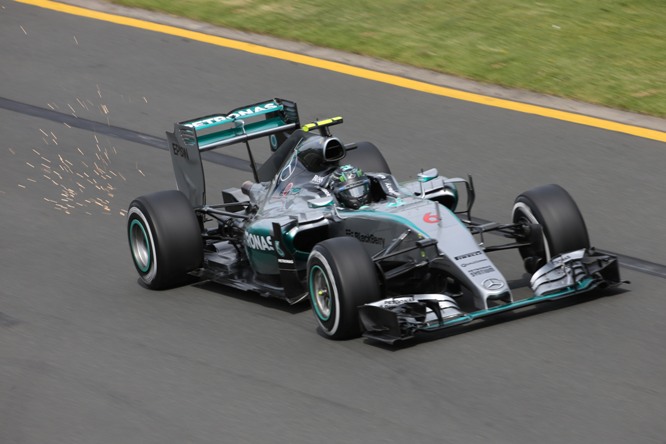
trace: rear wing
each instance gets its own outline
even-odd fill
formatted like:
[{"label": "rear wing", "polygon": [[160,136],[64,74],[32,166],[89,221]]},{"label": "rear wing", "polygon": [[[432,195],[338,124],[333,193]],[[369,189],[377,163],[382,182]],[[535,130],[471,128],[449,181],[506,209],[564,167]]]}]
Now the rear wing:
[{"label": "rear wing", "polygon": [[276,150],[289,134],[300,127],[299,115],[295,102],[276,98],[232,110],[226,113],[215,114],[175,123],[173,133],[167,132],[167,138],[174,168],[178,189],[186,195],[194,207],[205,206],[205,184],[201,153],[207,151],[240,143],[246,143],[255,180],[257,179],[257,169],[248,142],[256,138],[268,137],[271,149]]}]

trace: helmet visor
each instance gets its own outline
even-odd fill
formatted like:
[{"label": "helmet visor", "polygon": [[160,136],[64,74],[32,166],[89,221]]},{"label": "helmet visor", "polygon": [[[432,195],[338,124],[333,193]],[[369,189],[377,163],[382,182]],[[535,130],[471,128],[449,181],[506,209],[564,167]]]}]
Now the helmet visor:
[{"label": "helmet visor", "polygon": [[368,193],[369,189],[368,185],[366,182],[362,182],[355,185],[346,189],[346,193],[352,198],[357,198],[362,197]]}]

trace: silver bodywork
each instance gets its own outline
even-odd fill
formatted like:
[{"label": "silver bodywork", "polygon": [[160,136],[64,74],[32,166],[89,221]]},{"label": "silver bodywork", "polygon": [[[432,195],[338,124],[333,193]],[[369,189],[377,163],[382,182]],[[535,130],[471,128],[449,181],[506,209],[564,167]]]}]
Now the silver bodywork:
[{"label": "silver bodywork", "polygon": [[[531,242],[544,242],[538,227],[515,224],[473,224],[469,214],[475,197],[471,179],[440,177],[435,169],[418,174],[420,179],[400,184],[387,172],[368,172],[374,201],[358,210],[341,209],[326,185],[330,172],[346,162],[344,155],[359,147],[355,144],[343,145],[329,134],[327,126],[343,122],[340,117],[300,126],[295,103],[276,99],[220,114],[178,123],[168,136],[178,187],[189,199],[203,226],[206,221],[217,220],[219,227],[203,232],[205,242],[204,267],[191,273],[228,285],[297,303],[309,295],[305,278],[308,257],[314,246],[325,239],[347,236],[357,238],[377,266],[385,299],[359,307],[359,314],[366,336],[388,342],[409,338],[419,331],[430,331],[470,322],[478,318],[535,303],[573,295],[602,286],[612,286],[621,283],[615,257],[586,250],[570,252],[553,258],[535,273],[530,282],[534,296],[515,301],[507,280],[487,254],[498,249],[523,248]],[[258,169],[247,146],[256,183],[242,193],[237,189],[223,190],[225,204],[207,206],[201,153],[215,148],[248,141],[260,137],[270,137],[273,156]],[[489,231],[498,232],[516,242],[491,249],[474,237]],[[454,296],[470,295],[475,310],[462,311]],[[247,124],[237,116],[266,118]],[[406,283],[418,289],[406,295]],[[535,240],[527,237],[529,231],[539,234]],[[216,130],[222,124],[232,125],[229,129]],[[320,135],[307,132],[319,128]]]},{"label": "silver bodywork", "polygon": [[[390,202],[374,204],[361,211],[337,211],[346,228],[356,233],[367,233],[383,239],[393,240],[407,230],[411,230],[407,242],[427,238],[437,240],[437,256],[429,258],[433,261],[437,258],[436,265],[468,288],[473,289],[474,303],[478,309],[488,308],[488,300],[512,301],[511,292],[504,277],[471,234],[469,230],[451,210],[436,202],[412,196],[399,197],[400,203]],[[371,255],[377,252],[370,248]]]}]

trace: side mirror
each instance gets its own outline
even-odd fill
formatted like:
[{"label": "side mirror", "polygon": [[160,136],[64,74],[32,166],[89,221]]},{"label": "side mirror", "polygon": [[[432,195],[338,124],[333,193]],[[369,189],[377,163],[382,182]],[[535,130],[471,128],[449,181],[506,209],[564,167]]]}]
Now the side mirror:
[{"label": "side mirror", "polygon": [[308,202],[308,206],[311,208],[321,208],[333,205],[334,204],[334,200],[332,196],[325,196],[320,198],[310,199]]},{"label": "side mirror", "polygon": [[418,178],[419,182],[427,182],[432,180],[438,177],[438,171],[435,167],[430,169],[422,172],[418,174]]}]

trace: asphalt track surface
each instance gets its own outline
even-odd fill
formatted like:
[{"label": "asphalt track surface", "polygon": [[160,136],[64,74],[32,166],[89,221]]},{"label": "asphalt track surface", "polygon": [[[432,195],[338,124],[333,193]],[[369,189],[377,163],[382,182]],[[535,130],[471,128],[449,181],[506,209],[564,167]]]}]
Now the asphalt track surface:
[{"label": "asphalt track surface", "polygon": [[[174,443],[269,442],[662,443],[666,442],[666,329],[663,266],[666,262],[663,192],[666,187],[666,145],[657,141],[417,92],[292,63],[1,0],[0,5],[0,118],[3,124],[0,151],[0,443]],[[594,245],[623,255],[628,264],[621,271],[631,284],[604,296],[591,296],[507,315],[480,328],[468,328],[390,349],[361,339],[334,343],[318,335],[308,306],[292,306],[207,284],[154,293],[140,286],[129,257],[123,212],[136,195],[174,187],[171,161],[158,142],[175,121],[221,111],[274,96],[296,100],[305,120],[342,114],[346,122],[335,133],[346,141],[369,139],[381,147],[398,178],[414,177],[419,168],[437,166],[445,176],[473,174],[478,194],[475,216],[490,220],[506,221],[515,195],[533,186],[551,181],[566,186],[582,208]],[[223,169],[228,157],[207,162],[210,200],[222,186],[236,185],[248,177],[242,162]],[[512,280],[524,278],[514,256],[504,252],[497,259]]]}]

